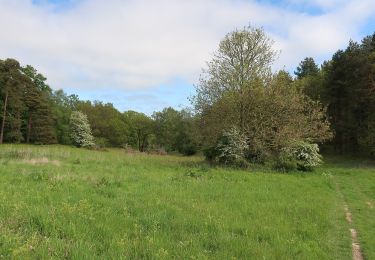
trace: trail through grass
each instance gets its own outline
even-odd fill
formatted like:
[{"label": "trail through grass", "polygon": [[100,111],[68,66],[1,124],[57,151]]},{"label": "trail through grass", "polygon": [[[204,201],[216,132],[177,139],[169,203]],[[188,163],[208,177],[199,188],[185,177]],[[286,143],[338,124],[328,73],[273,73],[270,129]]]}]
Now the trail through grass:
[{"label": "trail through grass", "polygon": [[362,161],[345,158],[336,158],[330,161],[325,167],[326,172],[334,175],[335,180],[339,186],[342,194],[343,194],[343,202],[350,208],[352,225],[358,233],[358,239],[365,259],[375,259],[375,209],[374,205],[375,199],[375,166],[374,162],[367,161]]},{"label": "trail through grass", "polygon": [[[351,259],[351,250],[349,229],[342,207],[342,200],[337,194],[332,176],[343,186],[342,191],[353,211],[354,222],[359,231],[365,255],[370,259],[374,256],[374,221],[368,219],[373,213],[367,202],[373,203],[375,193],[373,187],[374,172],[372,168],[358,170],[358,176],[350,169],[331,164],[312,173],[304,174],[284,174],[252,170],[248,171],[208,167],[200,157],[161,156],[138,154],[127,154],[120,150],[111,150],[107,152],[82,150],[63,146],[14,146],[6,145],[0,147],[0,258],[40,258],[101,259],[105,258],[126,259],[332,259]],[[349,184],[351,180],[358,183],[351,189]]]}]

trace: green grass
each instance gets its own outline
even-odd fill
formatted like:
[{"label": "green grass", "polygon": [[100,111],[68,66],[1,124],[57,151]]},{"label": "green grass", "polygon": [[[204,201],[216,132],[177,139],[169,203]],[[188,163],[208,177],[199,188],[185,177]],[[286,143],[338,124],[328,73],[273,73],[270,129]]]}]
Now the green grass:
[{"label": "green grass", "polygon": [[243,259],[351,259],[351,245],[349,227],[345,220],[342,197],[338,196],[335,182],[339,184],[353,215],[354,224],[358,230],[365,256],[369,259],[375,258],[375,227],[374,208],[369,207],[367,202],[374,203],[375,172],[373,168],[342,165],[333,162],[313,173],[303,174],[298,173],[284,174],[253,170],[247,171],[208,167],[200,157],[161,156],[138,154],[127,154],[120,150],[111,150],[107,152],[92,151],[60,146],[21,146],[2,145],[0,149],[0,258],[35,259],[65,258],[74,259]]},{"label": "green grass", "polygon": [[370,162],[339,158],[337,158],[326,165],[325,170],[333,175],[335,180],[338,184],[342,193],[343,193],[345,202],[347,203],[352,214],[353,224],[359,233],[359,239],[365,259],[375,259],[375,162]]}]

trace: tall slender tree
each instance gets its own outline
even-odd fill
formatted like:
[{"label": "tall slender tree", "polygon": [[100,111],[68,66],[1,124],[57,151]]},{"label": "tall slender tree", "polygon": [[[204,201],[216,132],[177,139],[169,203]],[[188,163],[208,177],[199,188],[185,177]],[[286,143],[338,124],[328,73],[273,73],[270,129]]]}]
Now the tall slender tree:
[{"label": "tall slender tree", "polygon": [[34,68],[28,64],[27,66],[22,68],[22,71],[28,79],[24,87],[24,101],[26,108],[25,118],[26,124],[26,141],[28,144],[31,140],[33,143],[44,144],[56,143],[57,141],[56,133],[54,127],[54,121],[51,108],[52,104],[52,91],[46,82],[47,79]]},{"label": "tall slender tree", "polygon": [[3,143],[4,139],[13,142],[21,142],[23,138],[22,137],[21,129],[22,123],[22,112],[24,108],[24,105],[22,101],[22,95],[25,77],[21,71],[21,68],[19,62],[13,59],[7,59],[7,60],[0,62],[0,72],[1,92],[3,103],[2,112],[2,116],[0,134],[0,143]]}]

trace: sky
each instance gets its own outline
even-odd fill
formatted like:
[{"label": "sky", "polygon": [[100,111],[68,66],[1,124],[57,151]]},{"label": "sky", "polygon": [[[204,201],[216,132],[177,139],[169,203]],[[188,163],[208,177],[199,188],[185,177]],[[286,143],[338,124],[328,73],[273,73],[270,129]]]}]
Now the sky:
[{"label": "sky", "polygon": [[339,49],[345,48],[350,39],[359,41],[365,36],[375,33],[375,0],[173,0],[0,0],[0,59],[15,58],[23,65],[30,64],[48,78],[48,83],[54,89],[63,89],[69,94],[77,94],[81,99],[96,100],[113,103],[120,111],[133,110],[151,114],[168,106],[179,108],[189,106],[188,97],[194,94],[194,84],[198,83],[199,75],[216,50],[221,39],[229,32],[247,25],[263,27],[267,34],[275,41],[274,48],[281,51],[280,57],[273,66],[273,70],[284,69],[293,72],[300,61],[306,57],[314,57],[319,63],[330,58]]}]

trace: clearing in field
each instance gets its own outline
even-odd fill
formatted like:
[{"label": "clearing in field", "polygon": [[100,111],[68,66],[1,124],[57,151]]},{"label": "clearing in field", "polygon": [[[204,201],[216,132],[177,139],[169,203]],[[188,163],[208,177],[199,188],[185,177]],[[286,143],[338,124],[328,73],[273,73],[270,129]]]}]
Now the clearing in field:
[{"label": "clearing in field", "polygon": [[[122,259],[188,259],[352,259],[352,252],[350,228],[356,229],[363,256],[367,259],[375,259],[375,170],[370,165],[347,161],[339,163],[332,159],[324,166],[311,173],[299,173],[283,174],[260,169],[247,171],[210,167],[199,157],[163,156],[139,154],[127,154],[121,150],[111,150],[107,152],[82,150],[63,146],[15,146],[7,145],[0,148],[0,258],[23,258]],[[344,208],[346,204],[351,213],[351,222],[347,223]]]}]

